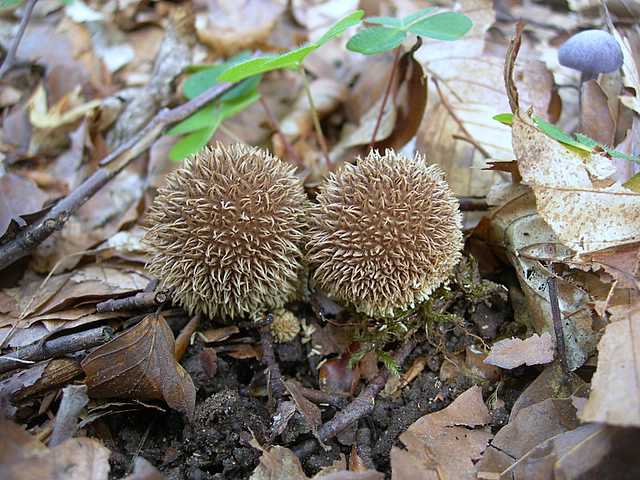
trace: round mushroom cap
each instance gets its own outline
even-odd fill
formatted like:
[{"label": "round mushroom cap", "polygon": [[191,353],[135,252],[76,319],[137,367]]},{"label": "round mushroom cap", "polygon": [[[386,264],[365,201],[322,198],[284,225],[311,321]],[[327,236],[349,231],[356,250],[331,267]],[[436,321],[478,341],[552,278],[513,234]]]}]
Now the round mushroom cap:
[{"label": "round mushroom cap", "polygon": [[575,34],[570,38],[560,47],[558,55],[559,63],[564,66],[587,73],[607,73],[612,72],[620,68],[623,63],[623,53],[618,43],[612,35],[607,32],[599,30],[588,30]]}]

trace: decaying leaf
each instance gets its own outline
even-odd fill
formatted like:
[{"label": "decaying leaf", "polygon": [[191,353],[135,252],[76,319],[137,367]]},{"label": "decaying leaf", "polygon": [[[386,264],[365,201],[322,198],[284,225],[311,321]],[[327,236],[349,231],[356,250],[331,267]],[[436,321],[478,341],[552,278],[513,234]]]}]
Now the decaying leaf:
[{"label": "decaying leaf", "polygon": [[519,463],[518,460],[525,457],[529,451],[548,439],[565,432],[572,430],[578,426],[574,408],[570,400],[548,399],[519,410],[516,416],[504,427],[498,432],[477,466],[478,478],[487,479],[503,478],[500,476],[514,469],[515,478],[522,479],[528,478],[524,470],[526,463]]},{"label": "decaying leaf", "polygon": [[640,238],[640,194],[626,188],[614,181],[615,168],[607,157],[596,154],[583,154],[572,151],[538,130],[527,114],[515,115],[512,128],[514,151],[518,159],[518,166],[524,182],[532,187],[536,197],[537,211],[563,244],[579,253],[583,253],[610,247]]},{"label": "decaying leaf", "polygon": [[588,401],[584,409],[581,413],[581,420],[586,421],[598,422],[620,426],[640,427],[640,307],[636,300],[633,304],[612,308],[611,323],[606,327],[604,335],[598,344],[598,366],[592,380],[592,386]]},{"label": "decaying leaf", "polygon": [[415,135],[424,115],[427,99],[427,93],[425,73],[421,65],[414,57],[413,52],[407,52],[400,58],[393,86],[381,117],[380,112],[384,99],[384,95],[378,99],[363,116],[358,127],[345,135],[331,153],[332,158],[339,159],[347,148],[363,145],[368,145],[371,141],[380,116],[378,129],[373,147],[383,152],[386,148],[401,149]]},{"label": "decaying leaf", "polygon": [[0,176],[0,238],[4,235],[12,221],[16,221],[19,226],[25,226],[26,222],[20,217],[23,215],[37,212],[41,209],[47,197],[32,181],[14,174],[10,173]]},{"label": "decaying leaf", "polygon": [[[439,164],[444,170],[455,193],[459,195],[485,195],[493,183],[504,175],[492,172],[478,172],[487,159],[502,160],[513,160],[513,151],[509,141],[509,128],[491,119],[495,114],[509,109],[503,82],[504,46],[496,53],[490,52],[496,41],[487,34],[495,21],[494,1],[488,0],[462,0],[458,3],[460,12],[466,14],[474,23],[472,29],[461,39],[455,42],[445,42],[426,39],[423,47],[417,52],[416,57],[423,65],[427,75],[437,80],[439,89],[430,84],[429,104],[417,137],[417,148],[428,153],[430,161]],[[521,60],[517,66],[518,83],[522,103],[526,105],[534,104],[539,115],[546,115],[552,97],[553,77],[541,61],[529,58]]]},{"label": "decaying leaf", "polygon": [[453,403],[443,410],[426,415],[414,423],[399,437],[407,449],[393,448],[391,454],[393,479],[414,479],[423,478],[427,479],[454,480],[475,479],[475,469],[474,462],[479,459],[493,435],[484,426],[490,422],[489,412],[482,399],[481,387],[474,386],[459,396]]},{"label": "decaying leaf", "polygon": [[241,7],[237,2],[226,0],[215,0],[208,3],[208,12],[196,17],[196,26],[199,40],[226,56],[242,50],[259,47],[263,45],[273,29],[278,18],[285,10],[286,2],[279,0],[249,0],[244,2]]},{"label": "decaying leaf", "polygon": [[[490,214],[489,242],[504,247],[508,258],[514,267],[527,302],[528,316],[531,320],[533,329],[540,334],[553,331],[553,321],[549,298],[548,279],[555,274],[544,264],[551,261],[562,262],[572,257],[573,251],[563,245],[555,234],[537,212],[534,195],[529,188],[522,185],[496,187],[488,197],[488,202],[496,206]],[[571,371],[581,366],[595,349],[597,339],[593,327],[592,309],[589,305],[590,299],[588,293],[574,282],[557,277],[559,307],[563,320],[562,325],[565,341],[565,353]]]},{"label": "decaying leaf", "polygon": [[164,318],[160,315],[151,314],[147,316],[138,324],[109,342],[96,349],[82,361],[82,367],[87,377],[86,383],[89,389],[89,395],[94,398],[122,398],[144,400],[165,400],[170,407],[192,417],[195,406],[195,387],[189,375],[175,360],[175,341],[172,333]]},{"label": "decaying leaf", "polygon": [[71,480],[108,480],[110,468],[108,461],[110,451],[97,440],[89,438],[75,438],[69,439],[54,448],[49,449],[22,428],[10,421],[0,418],[0,477],[6,480],[25,480],[38,478],[47,479],[65,478]]},{"label": "decaying leaf", "polygon": [[492,347],[488,357],[483,361],[485,363],[497,366],[506,369],[512,369],[522,365],[533,365],[550,363],[554,357],[554,344],[551,336],[547,331],[540,336],[535,334],[524,340],[517,338],[506,339],[496,342]]}]

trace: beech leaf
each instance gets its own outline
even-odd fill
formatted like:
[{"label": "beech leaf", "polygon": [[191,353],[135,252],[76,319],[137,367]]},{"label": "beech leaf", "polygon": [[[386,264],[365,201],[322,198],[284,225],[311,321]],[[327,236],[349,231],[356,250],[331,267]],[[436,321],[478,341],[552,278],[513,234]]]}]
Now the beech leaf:
[{"label": "beech leaf", "polygon": [[186,414],[190,419],[193,415],[195,406],[195,387],[189,375],[175,360],[175,339],[163,316],[151,314],[144,318],[141,322],[109,342],[96,349],[84,359],[81,365],[87,377],[86,382],[91,398],[122,398],[142,400],[163,400],[172,408]]}]

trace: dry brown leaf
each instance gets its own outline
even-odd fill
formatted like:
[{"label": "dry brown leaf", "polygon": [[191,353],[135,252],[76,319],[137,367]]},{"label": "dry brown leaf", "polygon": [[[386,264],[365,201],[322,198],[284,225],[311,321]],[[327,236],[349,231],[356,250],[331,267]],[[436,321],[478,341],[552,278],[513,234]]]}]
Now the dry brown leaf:
[{"label": "dry brown leaf", "polygon": [[[321,118],[334,111],[345,98],[347,94],[346,87],[334,80],[321,78],[311,82],[309,87],[317,114]],[[295,104],[292,110],[280,123],[280,129],[282,133],[292,140],[305,136],[313,130],[313,118],[306,92],[302,92]]]},{"label": "dry brown leaf", "polygon": [[[394,447],[391,454],[392,472],[392,479],[419,478],[450,480],[475,479],[475,468],[474,463],[481,455],[493,435],[483,427],[490,422],[489,412],[482,399],[482,391],[480,387],[474,386],[460,395],[453,403],[443,410],[424,416],[409,427],[399,438],[407,448],[406,452]],[[414,469],[414,476],[402,476]]]},{"label": "dry brown leaf", "polygon": [[[374,148],[383,151],[387,148],[400,149],[414,137],[423,117],[427,100],[426,80],[421,64],[416,60],[411,52],[407,52],[401,57],[396,77],[377,130]],[[370,144],[379,117],[384,95],[370,107],[360,120],[359,125],[355,130],[347,131],[331,153],[332,160],[337,161],[343,157],[348,148]]]},{"label": "dry brown leaf", "polygon": [[487,479],[500,478],[508,469],[515,468],[515,478],[522,479],[528,478],[521,469],[522,465],[512,466],[532,449],[541,443],[557,435],[574,429],[579,425],[575,415],[575,409],[569,400],[548,399],[519,410],[516,416],[504,427],[498,432],[477,466],[478,478]]},{"label": "dry brown leaf", "polygon": [[278,479],[299,480],[309,480],[305,474],[298,458],[292,451],[284,447],[278,446],[274,446],[268,449],[263,449],[254,441],[253,446],[263,451],[260,462],[249,479],[254,480],[273,480]]},{"label": "dry brown leaf", "polygon": [[321,416],[321,412],[319,407],[304,397],[299,383],[294,380],[287,380],[284,382],[286,388],[296,405],[297,409],[303,416],[310,428],[315,432],[320,424],[322,423]]},{"label": "dry brown leaf", "polygon": [[634,50],[631,43],[640,41],[637,31],[630,30],[621,32],[614,27],[612,33],[621,47],[623,54],[623,63],[622,68],[624,85],[633,91],[635,95],[620,95],[620,102],[628,108],[632,110],[637,114],[640,114],[640,70],[637,59],[634,55]]},{"label": "dry brown leaf", "polygon": [[[489,244],[505,247],[508,258],[514,268],[528,304],[527,313],[536,332],[541,333],[554,331],[547,281],[554,273],[543,265],[548,261],[563,262],[572,257],[573,252],[562,244],[548,225],[537,212],[534,194],[524,185],[503,185],[493,189],[487,200],[490,205],[498,205],[490,212]],[[585,290],[571,281],[557,277],[558,299],[562,317],[572,319],[562,323],[565,341],[565,351],[569,367],[572,371],[582,365],[595,349],[597,339],[593,327],[593,321],[589,295]]]},{"label": "dry brown leaf", "polygon": [[196,27],[199,40],[225,57],[242,50],[259,48],[267,39],[280,15],[285,12],[286,2],[282,0],[245,0],[241,3],[231,0],[212,0],[206,3],[209,12],[196,16]]},{"label": "dry brown leaf", "polygon": [[25,226],[26,222],[20,217],[23,215],[34,213],[40,210],[48,196],[38,188],[34,182],[30,180],[8,172],[7,174],[0,176],[0,238],[4,235],[13,220],[21,227]]},{"label": "dry brown leaf", "polygon": [[92,197],[67,221],[62,230],[37,249],[35,255],[35,259],[37,263],[34,267],[37,271],[48,272],[55,265],[62,269],[69,269],[76,265],[82,258],[78,253],[92,248],[118,232],[125,224],[134,222],[140,216],[136,208],[144,190],[143,181],[140,175],[125,170]]},{"label": "dry brown leaf", "polygon": [[222,341],[239,332],[240,331],[238,327],[233,325],[222,327],[219,328],[209,329],[199,333],[199,337],[206,343],[212,343]]},{"label": "dry brown leaf", "polygon": [[54,153],[67,144],[67,134],[74,130],[79,120],[101,105],[99,100],[92,100],[85,103],[81,97],[79,87],[66,95],[50,108],[48,107],[47,96],[43,85],[40,85],[35,91],[28,103],[29,117],[33,130],[28,153],[32,155],[39,153]]},{"label": "dry brown leaf", "polygon": [[524,183],[530,185],[535,193],[537,210],[546,223],[550,226],[563,244],[580,254],[621,244],[640,238],[640,194],[632,191],[615,182],[615,167],[607,157],[596,154],[582,154],[571,151],[536,128],[530,118],[524,113],[519,116],[515,114],[512,129],[514,151],[518,159],[518,164]]},{"label": "dry brown leaf", "polygon": [[517,338],[504,339],[494,343],[488,356],[484,361],[484,363],[497,366],[504,369],[512,369],[522,365],[534,365],[550,363],[554,357],[554,344],[551,336],[547,331],[540,336],[536,334],[529,337],[524,340]]},{"label": "dry brown leaf", "polygon": [[107,480],[110,469],[108,461],[110,451],[97,440],[88,438],[72,438],[51,449],[47,448],[33,436],[29,434],[21,427],[7,420],[0,418],[0,477],[5,480],[57,479],[62,478],[72,480]]},{"label": "dry brown leaf", "polygon": [[598,365],[593,377],[589,399],[581,414],[581,420],[597,422],[620,426],[640,426],[640,308],[636,299],[632,304],[612,308],[611,323],[606,327],[604,335],[598,344]]},{"label": "dry brown leaf", "polygon": [[94,398],[122,398],[144,400],[165,400],[170,407],[186,414],[190,419],[193,415],[195,406],[195,387],[189,375],[175,360],[175,341],[171,331],[163,316],[152,314],[147,316],[138,324],[109,342],[97,348],[83,360],[81,365],[87,376],[86,382],[89,389],[89,395]]},{"label": "dry brown leaf", "polygon": [[[459,11],[469,16],[474,23],[472,29],[462,38],[454,42],[427,40],[415,56],[423,65],[428,76],[438,81],[444,100],[430,83],[429,104],[417,136],[417,148],[428,153],[429,160],[440,165],[447,174],[447,178],[456,194],[467,196],[484,196],[493,183],[504,175],[499,173],[477,171],[485,165],[485,155],[494,160],[513,160],[509,128],[491,119],[496,113],[509,111],[503,80],[504,54],[502,50],[493,54],[488,50],[493,42],[486,35],[495,22],[494,2],[490,0],[460,0]],[[522,104],[533,104],[540,115],[545,116],[552,98],[553,78],[543,62],[523,57],[516,67],[517,82],[520,89]],[[483,148],[482,153],[469,142],[469,138]]]},{"label": "dry brown leaf", "polygon": [[592,138],[601,144],[608,145],[614,144],[616,125],[609,109],[608,99],[605,93],[595,79],[582,84],[582,112],[581,123],[584,134]]}]

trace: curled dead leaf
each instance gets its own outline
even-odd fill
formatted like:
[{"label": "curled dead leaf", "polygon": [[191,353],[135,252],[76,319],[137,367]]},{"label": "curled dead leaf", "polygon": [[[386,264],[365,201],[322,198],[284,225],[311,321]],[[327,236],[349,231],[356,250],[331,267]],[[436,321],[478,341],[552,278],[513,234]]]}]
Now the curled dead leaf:
[{"label": "curled dead leaf", "polygon": [[172,332],[162,315],[151,314],[147,316],[138,324],[109,342],[96,349],[83,360],[81,365],[87,377],[86,382],[89,389],[89,395],[94,398],[122,398],[142,400],[164,400],[171,408],[183,412],[191,419],[195,408],[195,387],[189,375],[175,360],[175,340]]}]

